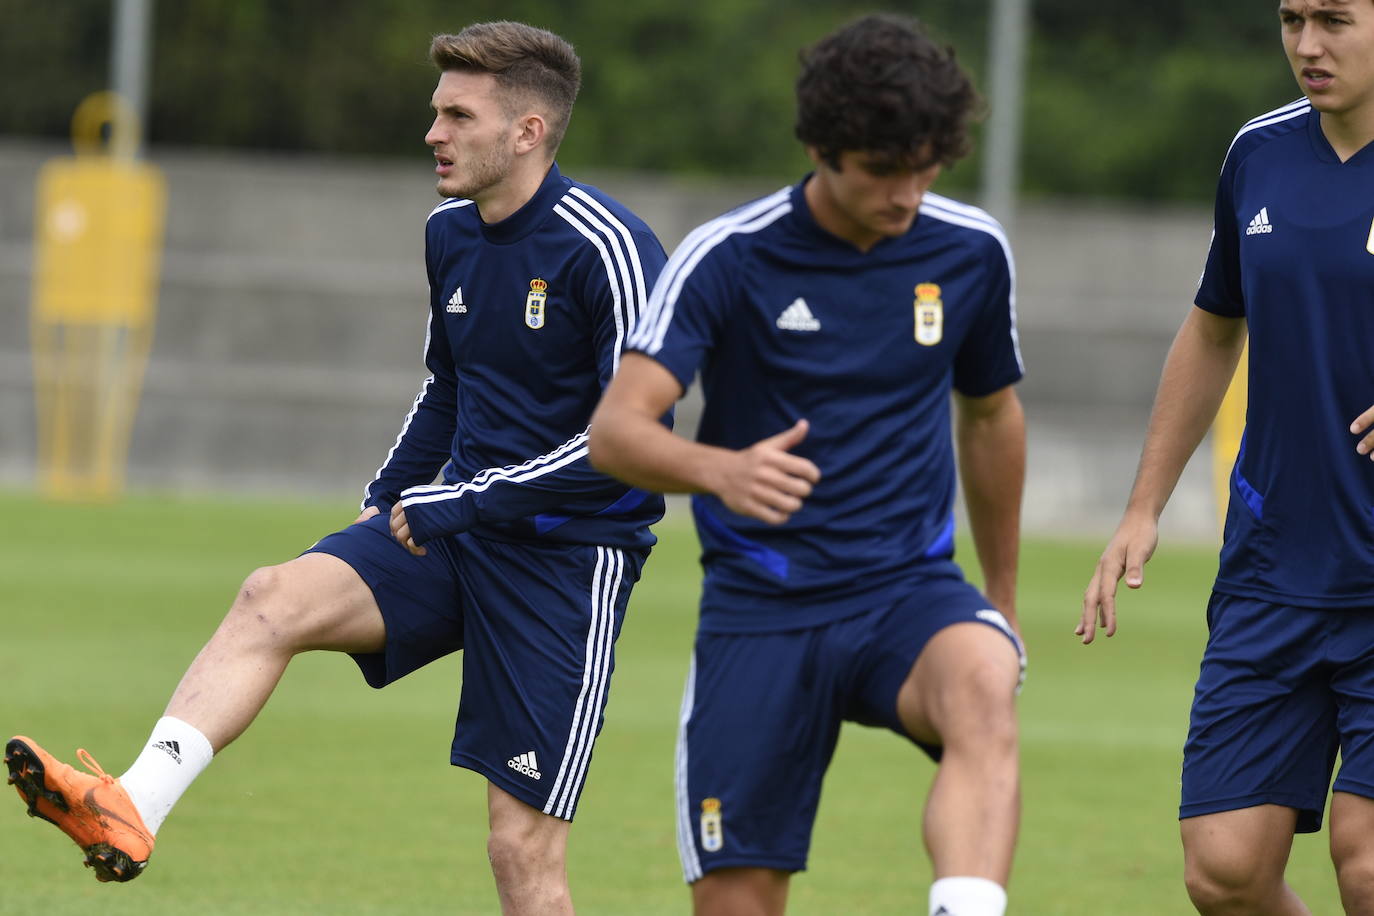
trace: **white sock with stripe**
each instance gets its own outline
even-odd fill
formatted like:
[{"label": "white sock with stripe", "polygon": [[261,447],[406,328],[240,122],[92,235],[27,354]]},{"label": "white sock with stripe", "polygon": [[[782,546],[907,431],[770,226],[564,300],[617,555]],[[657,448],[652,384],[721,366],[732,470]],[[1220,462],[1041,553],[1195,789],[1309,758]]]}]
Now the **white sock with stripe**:
[{"label": "white sock with stripe", "polygon": [[156,724],[143,750],[130,768],[118,779],[150,831],[155,835],[183,793],[209,764],[214,756],[211,744],[201,732],[182,720],[164,716]]},{"label": "white sock with stripe", "polygon": [[947,877],[939,879],[932,884],[930,891],[930,916],[1004,916],[1008,896],[1002,886],[989,879],[977,877]]}]

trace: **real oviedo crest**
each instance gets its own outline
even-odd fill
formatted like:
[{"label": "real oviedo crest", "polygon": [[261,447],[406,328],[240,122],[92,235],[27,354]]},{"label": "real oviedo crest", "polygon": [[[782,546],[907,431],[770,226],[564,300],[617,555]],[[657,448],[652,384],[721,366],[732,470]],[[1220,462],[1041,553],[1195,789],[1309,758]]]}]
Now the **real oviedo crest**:
[{"label": "real oviedo crest", "polygon": [[542,279],[531,279],[530,284],[530,290],[527,297],[525,309],[525,323],[529,328],[537,330],[543,327],[545,323],[545,311],[547,295],[547,282]]},{"label": "real oviedo crest", "polygon": [[708,852],[717,852],[721,850],[724,844],[721,802],[719,798],[712,797],[703,799],[701,805],[700,828],[702,848]]},{"label": "real oviedo crest", "polygon": [[932,283],[920,283],[915,288],[916,297],[914,302],[915,318],[914,336],[918,343],[925,346],[934,346],[942,340],[943,332],[943,308],[940,285]]}]

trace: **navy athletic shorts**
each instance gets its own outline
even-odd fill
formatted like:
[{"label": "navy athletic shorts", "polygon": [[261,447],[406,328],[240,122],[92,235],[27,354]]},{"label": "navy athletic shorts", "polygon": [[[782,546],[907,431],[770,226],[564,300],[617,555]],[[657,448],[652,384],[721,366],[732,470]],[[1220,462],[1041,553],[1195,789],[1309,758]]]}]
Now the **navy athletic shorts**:
[{"label": "navy athletic shorts", "polygon": [[[1328,788],[1374,799],[1374,609],[1305,609],[1213,592],[1207,611],[1209,637],[1196,688],[1183,764],[1181,819],[1269,803],[1298,809],[1297,833],[1320,830]],[[1343,762],[1333,785],[1331,777],[1338,748]]]},{"label": "navy athletic shorts", "polygon": [[[1003,618],[977,589],[958,577],[922,582],[900,601],[813,628],[765,633],[698,633],[684,697],[676,763],[678,842],[685,880],[691,884],[707,872],[723,867],[760,867],[790,871],[804,870],[822,783],[844,720],[887,728],[910,740],[897,714],[897,694],[925,645],[940,629],[965,621],[983,622],[1004,631],[1025,661],[1021,645]],[[919,745],[936,760],[940,749]]]},{"label": "navy athletic shorts", "polygon": [[369,685],[380,688],[445,655],[463,648],[462,687],[450,762],[482,774],[495,785],[543,812],[571,821],[585,779],[595,738],[601,729],[615,649],[630,593],[648,553],[585,545],[506,543],[466,533],[430,541],[425,556],[412,556],[390,533],[388,516],[384,513],[325,537],[308,551],[328,553],[348,563],[371,588],[386,625],[386,643],[383,653],[353,656]]}]

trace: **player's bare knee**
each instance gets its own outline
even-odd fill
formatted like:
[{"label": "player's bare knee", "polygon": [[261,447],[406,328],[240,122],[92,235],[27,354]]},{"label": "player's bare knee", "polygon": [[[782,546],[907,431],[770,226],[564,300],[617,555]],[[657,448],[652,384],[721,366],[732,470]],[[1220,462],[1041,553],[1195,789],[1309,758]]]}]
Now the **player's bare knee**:
[{"label": "player's bare knee", "polygon": [[240,587],[230,612],[245,622],[252,620],[264,621],[268,616],[274,613],[274,606],[281,592],[280,575],[277,567],[264,567],[255,570],[248,575]]},{"label": "player's bare knee", "polygon": [[1209,875],[1189,872],[1184,876],[1188,895],[1195,908],[1204,916],[1222,916],[1250,914],[1260,911],[1260,907],[1265,906],[1270,898],[1248,886],[1235,886],[1219,882]]},{"label": "player's bare knee", "polygon": [[1333,842],[1332,857],[1343,901],[1362,901],[1366,907],[1374,907],[1374,851],[1367,848],[1357,848],[1337,849]]},{"label": "player's bare knee", "polygon": [[1243,856],[1207,856],[1186,851],[1184,877],[1186,888],[1190,899],[1199,912],[1211,916],[1219,914],[1239,914],[1259,912],[1278,896],[1282,888],[1282,874],[1269,875],[1256,868],[1256,863]]},{"label": "player's bare knee", "polygon": [[564,873],[562,836],[532,828],[527,824],[505,821],[493,823],[487,841],[488,858],[497,884],[520,884],[542,877],[556,877]]},{"label": "player's bare knee", "polygon": [[301,610],[291,595],[289,576],[280,565],[255,569],[241,585],[225,623],[239,639],[278,646],[296,644],[301,641],[304,621]]},{"label": "player's bare knee", "polygon": [[1016,676],[1000,658],[989,657],[962,667],[957,677],[936,687],[930,705],[932,723],[939,733],[946,748],[967,742],[984,756],[1001,747],[1014,753],[1017,740],[1017,726],[1014,703]]}]

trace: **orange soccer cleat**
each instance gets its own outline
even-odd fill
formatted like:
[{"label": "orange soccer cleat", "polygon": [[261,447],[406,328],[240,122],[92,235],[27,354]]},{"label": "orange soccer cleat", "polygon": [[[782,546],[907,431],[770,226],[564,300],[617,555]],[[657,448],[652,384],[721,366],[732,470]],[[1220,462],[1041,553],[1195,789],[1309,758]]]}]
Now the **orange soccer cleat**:
[{"label": "orange soccer cleat", "polygon": [[7,743],[4,760],[9,772],[9,783],[15,785],[28,807],[28,815],[40,817],[56,825],[86,852],[85,865],[93,868],[97,879],[103,882],[132,880],[142,872],[153,849],[154,839],[129,797],[116,778],[107,775],[95,760],[82,748],[77,751],[78,758],[93,774],[85,773],[55,759],[29,738],[17,735]]}]

